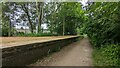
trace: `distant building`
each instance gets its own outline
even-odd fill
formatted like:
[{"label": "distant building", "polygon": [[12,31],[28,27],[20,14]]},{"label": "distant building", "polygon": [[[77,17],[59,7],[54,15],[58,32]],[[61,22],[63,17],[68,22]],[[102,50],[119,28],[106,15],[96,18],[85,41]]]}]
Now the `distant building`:
[{"label": "distant building", "polygon": [[[41,31],[44,33],[50,33],[50,31],[48,29],[47,24],[43,23],[45,24],[41,24]],[[38,31],[38,24],[36,27],[36,34]]]},{"label": "distant building", "polygon": [[[18,32],[31,33],[28,23],[24,22],[18,23],[15,22],[13,25],[17,32]],[[43,33],[49,33],[50,32],[47,27],[47,24],[42,24],[41,27]],[[36,25],[36,29],[34,30],[33,31],[37,33],[38,31],[38,25]]]},{"label": "distant building", "polygon": [[15,22],[14,27],[18,33],[19,32],[30,33],[30,29],[29,28],[28,23],[21,22],[23,23],[16,23]]}]

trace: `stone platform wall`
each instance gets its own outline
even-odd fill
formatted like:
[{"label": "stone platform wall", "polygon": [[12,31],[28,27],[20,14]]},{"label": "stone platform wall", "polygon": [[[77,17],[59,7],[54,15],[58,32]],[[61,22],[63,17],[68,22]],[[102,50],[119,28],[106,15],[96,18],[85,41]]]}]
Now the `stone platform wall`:
[{"label": "stone platform wall", "polygon": [[28,45],[17,46],[5,48],[2,49],[2,65],[5,66],[24,66],[32,63],[45,56],[52,52],[58,51],[59,50],[63,47],[78,40],[80,36],[75,36],[77,37],[73,37],[57,40],[51,41],[39,43],[27,44]]}]

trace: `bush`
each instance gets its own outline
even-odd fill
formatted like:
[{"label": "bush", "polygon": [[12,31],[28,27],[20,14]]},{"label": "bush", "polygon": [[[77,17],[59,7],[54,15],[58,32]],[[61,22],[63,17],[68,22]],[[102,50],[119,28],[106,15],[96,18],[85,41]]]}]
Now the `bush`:
[{"label": "bush", "polygon": [[25,33],[23,32],[17,32],[17,36],[25,36]]},{"label": "bush", "polygon": [[[6,27],[1,28],[1,31],[2,35],[0,35],[6,37],[9,36],[9,29],[6,25]],[[10,36],[14,36],[16,31],[14,28],[11,28],[11,31]]]},{"label": "bush", "polygon": [[18,36],[22,36],[29,37],[34,37],[47,36],[56,36],[54,34],[50,33],[39,33],[37,34],[33,33],[25,34],[23,33],[19,33]]},{"label": "bush", "polygon": [[97,66],[120,66],[120,55],[119,50],[120,52],[120,46],[118,45],[112,44],[114,45],[107,45],[106,47],[102,47],[99,49],[95,49],[93,55],[94,61],[94,65]]},{"label": "bush", "polygon": [[8,36],[8,30],[10,30],[6,27],[7,28],[2,28],[2,36]]}]

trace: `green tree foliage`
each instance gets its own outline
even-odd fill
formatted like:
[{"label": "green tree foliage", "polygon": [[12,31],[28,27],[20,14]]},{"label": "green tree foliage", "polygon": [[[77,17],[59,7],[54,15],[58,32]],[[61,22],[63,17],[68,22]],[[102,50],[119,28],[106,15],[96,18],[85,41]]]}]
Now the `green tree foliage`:
[{"label": "green tree foliage", "polygon": [[83,22],[83,18],[85,18],[81,16],[85,13],[84,12],[81,7],[81,4],[80,3],[72,2],[71,3],[67,2],[62,2],[64,3],[57,3],[57,8],[55,11],[55,6],[54,2],[53,5],[50,3],[52,6],[49,6],[53,8],[53,10],[52,10],[54,13],[49,14],[49,11],[47,17],[49,24],[48,22],[49,25],[49,29],[50,27],[51,31],[57,33],[59,35],[76,35],[77,33],[76,29],[77,29],[78,26],[79,28],[80,23]]},{"label": "green tree foliage", "polygon": [[[70,2],[72,3],[66,2],[58,2],[60,3],[56,2],[47,3],[37,2],[21,2],[17,3],[13,2],[14,3],[5,4],[7,3],[3,4],[7,7],[4,7],[3,11],[6,13],[7,12],[9,12],[10,15],[7,16],[13,15],[13,18],[15,18],[17,15],[17,19],[15,19],[17,22],[21,23],[22,21],[30,23],[29,24],[29,28],[30,26],[31,33],[34,33],[34,30],[37,30],[37,33],[41,33],[41,24],[46,23],[47,23],[48,27],[48,28],[52,34],[63,35],[76,35],[77,33],[76,29],[78,28],[81,22],[83,22],[84,18],[83,13],[84,15],[84,12],[81,7],[81,4],[80,3],[72,2],[74,3]],[[10,7],[10,6],[12,7],[11,11],[4,10],[6,9]],[[9,25],[10,21],[13,19],[11,19],[7,21],[9,22],[7,26],[9,27]],[[4,20],[7,19],[6,17]],[[38,29],[35,28],[38,27]],[[11,12],[12,10],[12,14]],[[3,15],[5,15],[4,13]],[[20,13],[22,14],[19,14]]]},{"label": "green tree foliage", "polygon": [[[1,4],[2,8],[2,35],[5,36],[9,36],[13,35],[13,33],[12,29],[13,29],[11,24],[11,20],[14,19],[11,17],[15,16],[13,14],[12,8],[11,10],[10,8],[13,3],[3,3]],[[8,7],[8,5],[9,5],[9,6]]]},{"label": "green tree foliage", "polygon": [[[28,34],[28,36],[42,36],[46,34],[42,33],[41,32],[41,24],[45,23],[48,25],[48,29],[49,29],[51,33],[45,35],[49,35],[52,36],[52,34],[55,35],[76,35],[78,30],[80,31],[80,34],[87,34],[92,44],[95,48],[97,51],[95,52],[99,53],[99,57],[96,53],[95,56],[100,58],[95,58],[96,62],[99,63],[101,64],[99,65],[105,65],[100,63],[104,63],[107,65],[120,65],[120,61],[119,63],[120,57],[120,52],[119,54],[120,49],[119,44],[120,46],[120,2],[110,2],[112,3],[104,2],[100,2],[86,3],[89,5],[85,6],[86,5],[82,6],[80,3],[76,2],[56,2],[44,3],[40,2],[22,3],[15,3],[13,2],[9,3],[3,3],[2,6],[2,27],[3,35],[6,36],[13,34],[12,32],[11,21],[16,16],[18,16],[18,18],[16,21],[20,22],[22,21],[29,22],[29,27],[31,28],[31,32],[34,34]],[[34,31],[36,26],[38,26],[38,34],[35,34]],[[20,15],[16,12],[21,12],[21,15]],[[36,25],[36,23],[38,20],[38,25]],[[106,61],[101,61],[104,60]]]},{"label": "green tree foliage", "polygon": [[95,49],[93,53],[94,61],[94,65],[97,66],[120,66],[120,57],[119,53],[120,49],[120,45],[110,44],[111,45],[106,45],[106,47],[102,47],[101,49]]},{"label": "green tree foliage", "polygon": [[88,7],[87,5],[86,7],[86,11],[85,16],[86,14],[86,19],[84,20],[85,22],[81,24],[81,28],[80,29],[81,33],[83,33],[87,34],[90,39],[90,40],[92,44],[95,48],[94,53],[94,64],[98,66],[119,66],[120,64],[120,52],[119,54],[120,50],[120,2],[112,2],[110,3],[106,2],[100,3],[102,2],[97,2],[95,3],[89,3]]},{"label": "green tree foliage", "polygon": [[31,33],[33,33],[35,28],[34,26],[36,21],[34,20],[37,18],[36,13],[36,7],[35,2],[27,2],[23,3],[25,2],[21,2],[19,3],[15,3],[16,5],[16,10],[14,11],[19,11],[20,10],[24,12],[22,14],[19,18],[19,19],[24,21],[28,21]]},{"label": "green tree foliage", "polygon": [[86,12],[87,15],[88,13],[88,20],[86,20],[86,23],[82,24],[82,26],[81,31],[82,31],[88,35],[90,37],[91,41],[95,46],[96,47],[100,47],[104,44],[109,43],[120,43],[120,2],[116,3],[103,3],[97,2],[99,3],[94,3],[88,6],[88,8]]}]

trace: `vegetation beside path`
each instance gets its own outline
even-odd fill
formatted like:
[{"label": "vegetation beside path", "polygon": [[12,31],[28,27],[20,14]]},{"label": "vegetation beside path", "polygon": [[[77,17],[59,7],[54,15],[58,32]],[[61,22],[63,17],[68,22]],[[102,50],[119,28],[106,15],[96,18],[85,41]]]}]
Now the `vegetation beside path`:
[{"label": "vegetation beside path", "polygon": [[120,66],[120,56],[119,58],[120,45],[111,44],[105,47],[103,47],[99,49],[94,49],[93,54],[94,66]]},{"label": "vegetation beside path", "polygon": [[88,8],[86,13],[88,14],[86,21],[86,23],[82,23],[81,28],[81,33],[86,34],[89,38],[94,48],[93,55],[94,65],[97,66],[120,66],[120,2],[115,2],[107,3],[109,2],[104,3],[96,2],[98,3],[94,3],[86,7]]},{"label": "vegetation beside path", "polygon": [[[92,45],[93,45],[94,50],[93,53],[93,57],[95,66],[120,66],[120,2],[87,2],[84,4],[83,4],[79,2],[58,2],[60,3],[54,2],[47,3],[41,2],[25,2],[20,3],[14,2],[3,2],[5,3],[1,3],[0,5],[2,5],[2,29],[2,36],[38,36],[51,36],[55,35],[59,36],[63,35],[78,35],[76,34],[84,35],[88,36]],[[29,30],[31,33],[32,34],[27,34],[27,32],[24,28],[24,33],[20,32],[16,32],[19,30],[15,30],[14,25],[13,27],[14,21],[17,23],[21,23],[25,22],[28,24]],[[46,29],[44,30],[41,25],[42,25],[45,24],[47,25],[47,31]],[[45,34],[43,33],[48,32]],[[44,13],[43,11],[44,9]],[[17,19],[16,17],[17,15]]]}]

